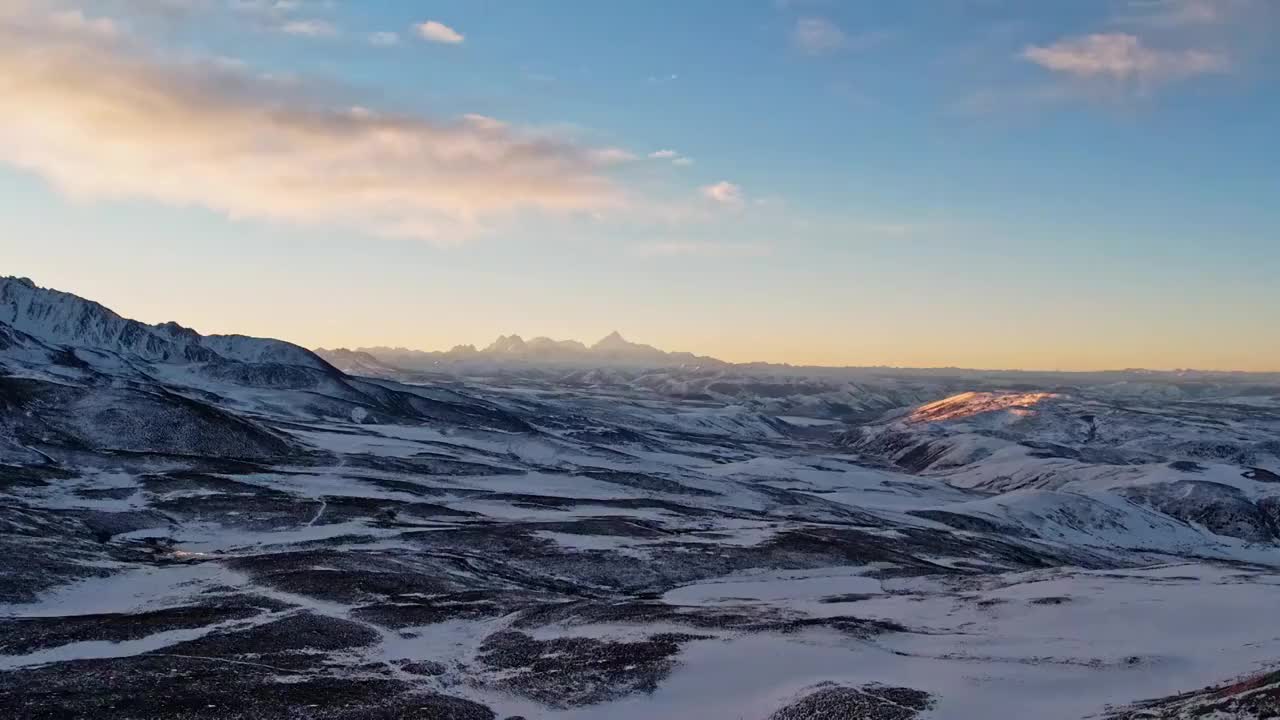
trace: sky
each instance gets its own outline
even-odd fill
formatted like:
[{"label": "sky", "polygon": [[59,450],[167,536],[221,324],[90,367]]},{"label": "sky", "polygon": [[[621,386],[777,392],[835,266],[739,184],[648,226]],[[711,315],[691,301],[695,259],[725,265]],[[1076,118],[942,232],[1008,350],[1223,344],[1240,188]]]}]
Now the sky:
[{"label": "sky", "polygon": [[4,0],[0,15],[0,271],[96,300],[147,323],[175,320],[204,332],[274,336],[312,347],[485,345],[501,333],[595,340],[615,329],[635,341],[737,361],[1082,370],[1118,368],[1280,370],[1280,3],[1270,0],[648,0],[641,2],[583,0]]}]

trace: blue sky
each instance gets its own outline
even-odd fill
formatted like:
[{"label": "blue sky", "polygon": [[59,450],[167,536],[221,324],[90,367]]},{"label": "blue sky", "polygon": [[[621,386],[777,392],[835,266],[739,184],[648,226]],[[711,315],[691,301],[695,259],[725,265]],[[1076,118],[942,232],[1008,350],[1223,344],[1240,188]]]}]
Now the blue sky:
[{"label": "blue sky", "polygon": [[501,332],[594,339],[616,328],[635,340],[726,357],[803,363],[1056,368],[1177,367],[1280,369],[1280,219],[1279,7],[1268,0],[1106,0],[1027,2],[994,0],[682,2],[351,2],[251,0],[104,0],[82,3],[24,1],[1,13],[0,213],[6,218],[5,270],[93,298],[148,322],[175,319],[205,331],[271,335],[313,346],[484,344]]}]

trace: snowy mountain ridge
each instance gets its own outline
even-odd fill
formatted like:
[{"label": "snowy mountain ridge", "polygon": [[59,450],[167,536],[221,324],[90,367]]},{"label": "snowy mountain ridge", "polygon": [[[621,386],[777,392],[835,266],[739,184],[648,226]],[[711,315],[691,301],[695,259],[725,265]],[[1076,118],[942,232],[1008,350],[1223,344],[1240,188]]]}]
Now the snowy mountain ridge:
[{"label": "snowy mountain ridge", "polygon": [[151,362],[174,363],[205,363],[223,360],[260,364],[296,365],[331,372],[335,369],[310,350],[280,340],[248,337],[241,335],[204,335],[173,322],[151,325],[124,318],[100,304],[69,293],[40,287],[28,278],[0,277],[0,322],[16,330],[50,344],[96,349],[132,356]]},{"label": "snowy mountain ridge", "polygon": [[318,348],[315,353],[347,371],[343,364],[352,358],[345,353],[362,353],[377,359],[380,363],[410,371],[432,371],[444,369],[497,366],[602,367],[656,368],[671,367],[724,367],[730,365],[715,358],[684,352],[668,352],[647,344],[628,341],[619,332],[615,331],[589,346],[577,340],[557,340],[546,337],[535,337],[527,340],[518,334],[502,335],[481,350],[472,345],[459,345],[447,351],[426,351],[386,347],[361,347],[353,350]]}]

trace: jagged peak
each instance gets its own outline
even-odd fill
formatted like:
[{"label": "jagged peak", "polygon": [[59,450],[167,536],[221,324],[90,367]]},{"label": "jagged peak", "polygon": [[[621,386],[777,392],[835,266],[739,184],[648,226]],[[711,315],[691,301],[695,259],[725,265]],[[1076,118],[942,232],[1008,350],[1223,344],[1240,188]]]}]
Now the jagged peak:
[{"label": "jagged peak", "polygon": [[630,342],[623,337],[620,332],[614,330],[591,346],[592,350],[613,349],[623,349],[633,347],[636,345]]},{"label": "jagged peak", "polygon": [[473,345],[458,345],[447,351],[421,351],[382,347],[361,348],[382,359],[405,366],[431,366],[443,362],[459,361],[522,362],[580,365],[599,363],[606,365],[639,365],[658,366],[695,363],[724,364],[718,360],[685,352],[666,352],[653,346],[629,341],[616,330],[590,346],[580,341],[571,339],[559,340],[545,336],[536,336],[526,341],[518,334],[502,335],[480,351]]},{"label": "jagged peak", "polygon": [[510,353],[522,351],[526,344],[522,337],[516,333],[511,335],[501,335],[485,349],[485,352],[504,353]]}]

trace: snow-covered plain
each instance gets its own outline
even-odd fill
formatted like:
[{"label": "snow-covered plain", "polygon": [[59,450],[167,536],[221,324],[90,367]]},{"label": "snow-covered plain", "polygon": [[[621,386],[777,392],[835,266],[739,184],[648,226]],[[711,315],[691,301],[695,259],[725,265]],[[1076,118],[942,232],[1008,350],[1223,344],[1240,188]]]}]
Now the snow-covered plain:
[{"label": "snow-covered plain", "polygon": [[428,376],[377,363],[377,378],[347,376],[301,348],[247,338],[206,338],[174,326],[141,326],[84,300],[0,279],[0,716],[20,718],[339,718],[788,720],[1034,717],[1274,717],[1280,634],[1268,620],[1280,596],[1280,381],[1260,376],[1041,376],[816,371],[717,367],[543,371],[520,367]]}]

